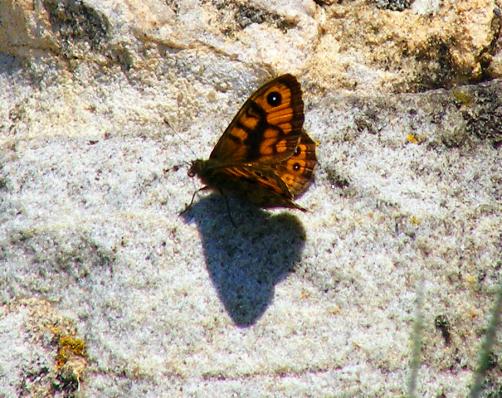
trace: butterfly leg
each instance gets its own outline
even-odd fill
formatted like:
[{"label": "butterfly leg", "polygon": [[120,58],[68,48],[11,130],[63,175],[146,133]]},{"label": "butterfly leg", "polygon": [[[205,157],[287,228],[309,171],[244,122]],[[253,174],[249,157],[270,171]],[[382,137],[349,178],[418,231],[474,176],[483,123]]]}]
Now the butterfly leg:
[{"label": "butterfly leg", "polygon": [[303,212],[307,212],[307,209],[304,208],[300,206],[296,203],[292,201],[290,201],[291,208],[294,208],[299,210]]},{"label": "butterfly leg", "polygon": [[205,186],[195,191],[192,196],[190,203],[185,208],[185,209],[180,212],[179,215],[182,215],[192,208],[195,197],[199,192],[210,189],[209,188],[209,186]]},{"label": "butterfly leg", "polygon": [[231,222],[234,227],[237,228],[237,226],[231,215],[230,207],[229,203],[228,198],[220,188],[219,192],[223,198],[224,198],[227,210],[228,215]]}]

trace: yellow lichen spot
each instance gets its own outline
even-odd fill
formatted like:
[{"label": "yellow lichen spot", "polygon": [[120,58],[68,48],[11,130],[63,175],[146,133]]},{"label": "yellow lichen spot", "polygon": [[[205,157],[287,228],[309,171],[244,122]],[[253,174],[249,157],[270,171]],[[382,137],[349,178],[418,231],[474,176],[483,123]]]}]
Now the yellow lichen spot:
[{"label": "yellow lichen spot", "polygon": [[407,134],[406,138],[407,142],[414,144],[418,144],[419,142],[418,137],[413,134],[409,133],[411,134]]},{"label": "yellow lichen spot", "polygon": [[461,89],[453,89],[452,92],[454,99],[463,105],[469,106],[470,105],[474,102],[474,98],[472,94]]},{"label": "yellow lichen spot", "polygon": [[56,356],[56,367],[60,368],[65,365],[68,360],[73,356],[86,357],[86,350],[85,343],[82,339],[68,335],[64,335],[59,337],[58,348],[58,352]]},{"label": "yellow lichen spot", "polygon": [[418,145],[423,143],[426,139],[426,135],[422,134],[410,133],[406,135],[406,140],[408,143]]},{"label": "yellow lichen spot", "polygon": [[50,330],[53,335],[58,336],[62,333],[61,332],[60,328],[54,325],[51,325],[47,328]]},{"label": "yellow lichen spot", "polygon": [[413,215],[409,218],[411,224],[415,225],[419,225],[421,224],[421,220],[417,217]]},{"label": "yellow lichen spot", "polygon": [[472,289],[476,287],[477,285],[477,279],[475,275],[470,274],[466,274],[465,276],[464,274],[464,280],[468,287]]},{"label": "yellow lichen spot", "polygon": [[337,305],[333,305],[329,307],[328,308],[328,313],[331,315],[337,315],[341,313],[342,311],[341,307]]}]

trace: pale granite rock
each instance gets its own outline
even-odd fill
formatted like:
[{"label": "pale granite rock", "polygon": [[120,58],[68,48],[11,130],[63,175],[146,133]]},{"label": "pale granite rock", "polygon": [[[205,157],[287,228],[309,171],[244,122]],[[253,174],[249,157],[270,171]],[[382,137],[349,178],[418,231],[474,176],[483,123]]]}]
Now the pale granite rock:
[{"label": "pale granite rock", "polygon": [[[472,391],[482,342],[501,290],[502,106],[500,4],[490,0],[436,1],[225,1],[146,1],[3,0],[0,9],[0,396],[123,396],[240,396],[461,397]],[[303,83],[307,130],[319,144],[316,181],[299,201],[310,213],[259,210],[233,199],[230,208],[238,227],[232,227],[223,198],[201,193],[189,213],[178,215],[200,185],[187,177],[187,161],[206,156],[248,95],[269,78],[289,71]],[[502,348],[499,330],[489,351],[483,396],[494,396],[502,390]]]}]

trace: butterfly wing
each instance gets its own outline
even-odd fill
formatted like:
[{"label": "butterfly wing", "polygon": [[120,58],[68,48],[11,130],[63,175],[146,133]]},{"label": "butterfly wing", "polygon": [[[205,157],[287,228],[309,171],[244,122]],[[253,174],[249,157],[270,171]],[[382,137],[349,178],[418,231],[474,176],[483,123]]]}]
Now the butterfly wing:
[{"label": "butterfly wing", "polygon": [[259,207],[266,208],[280,207],[295,208],[304,211],[306,210],[301,207],[292,201],[293,197],[284,181],[277,174],[273,168],[241,165],[217,169],[219,171],[212,175],[212,180],[210,184],[217,187],[223,193],[232,193],[243,198]]},{"label": "butterfly wing", "polygon": [[310,138],[306,132],[302,132],[299,143],[295,149],[292,156],[276,165],[274,168],[276,175],[284,182],[292,196],[294,198],[302,194],[308,187],[312,179],[314,170],[317,163],[316,152],[316,143]]},{"label": "butterfly wing", "polygon": [[314,170],[317,163],[316,154],[316,145],[306,132],[302,132],[299,143],[290,157],[276,164],[270,165],[240,165],[218,168],[215,174],[219,180],[216,185],[220,186],[225,191],[231,191],[244,197],[260,207],[284,207],[295,208],[306,211],[292,200],[302,194],[308,187],[312,180]]},{"label": "butterfly wing", "polygon": [[213,150],[208,160],[197,160],[193,162],[189,174],[197,174],[206,185],[223,193],[233,193],[246,199],[260,207],[284,207],[305,210],[292,200],[304,191],[310,183],[316,162],[315,144],[302,129],[304,120],[302,95],[300,85],[294,76],[286,74],[267,83],[253,93],[239,111],[223,134]]},{"label": "butterfly wing", "polygon": [[246,101],[223,134],[210,155],[210,159],[216,160],[222,165],[232,165],[256,163],[262,165],[277,163],[291,156],[298,144],[302,130],[304,119],[302,94],[300,85],[296,78],[289,73],[272,80],[261,87]]}]

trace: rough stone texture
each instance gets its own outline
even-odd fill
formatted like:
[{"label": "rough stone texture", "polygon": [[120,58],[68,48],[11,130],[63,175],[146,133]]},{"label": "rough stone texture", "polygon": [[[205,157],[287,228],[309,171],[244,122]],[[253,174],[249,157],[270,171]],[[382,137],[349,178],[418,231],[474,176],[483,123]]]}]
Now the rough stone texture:
[{"label": "rough stone texture", "polygon": [[[0,11],[0,397],[31,396],[395,396],[466,397],[473,382],[480,347],[501,282],[502,137],[502,49],[500,3],[486,0],[444,1],[253,1],[105,1],[3,0]],[[311,212],[258,210],[232,199],[229,204],[238,229],[231,225],[223,199],[201,194],[190,212],[178,215],[199,185],[186,176],[186,162],[196,157],[207,157],[222,131],[249,94],[268,78],[286,72],[295,73],[303,84],[307,130],[319,142],[317,180],[299,202]],[[502,388],[502,344],[499,330],[483,386],[483,396],[498,396]],[[412,351],[418,345],[421,355],[415,380]]]}]

